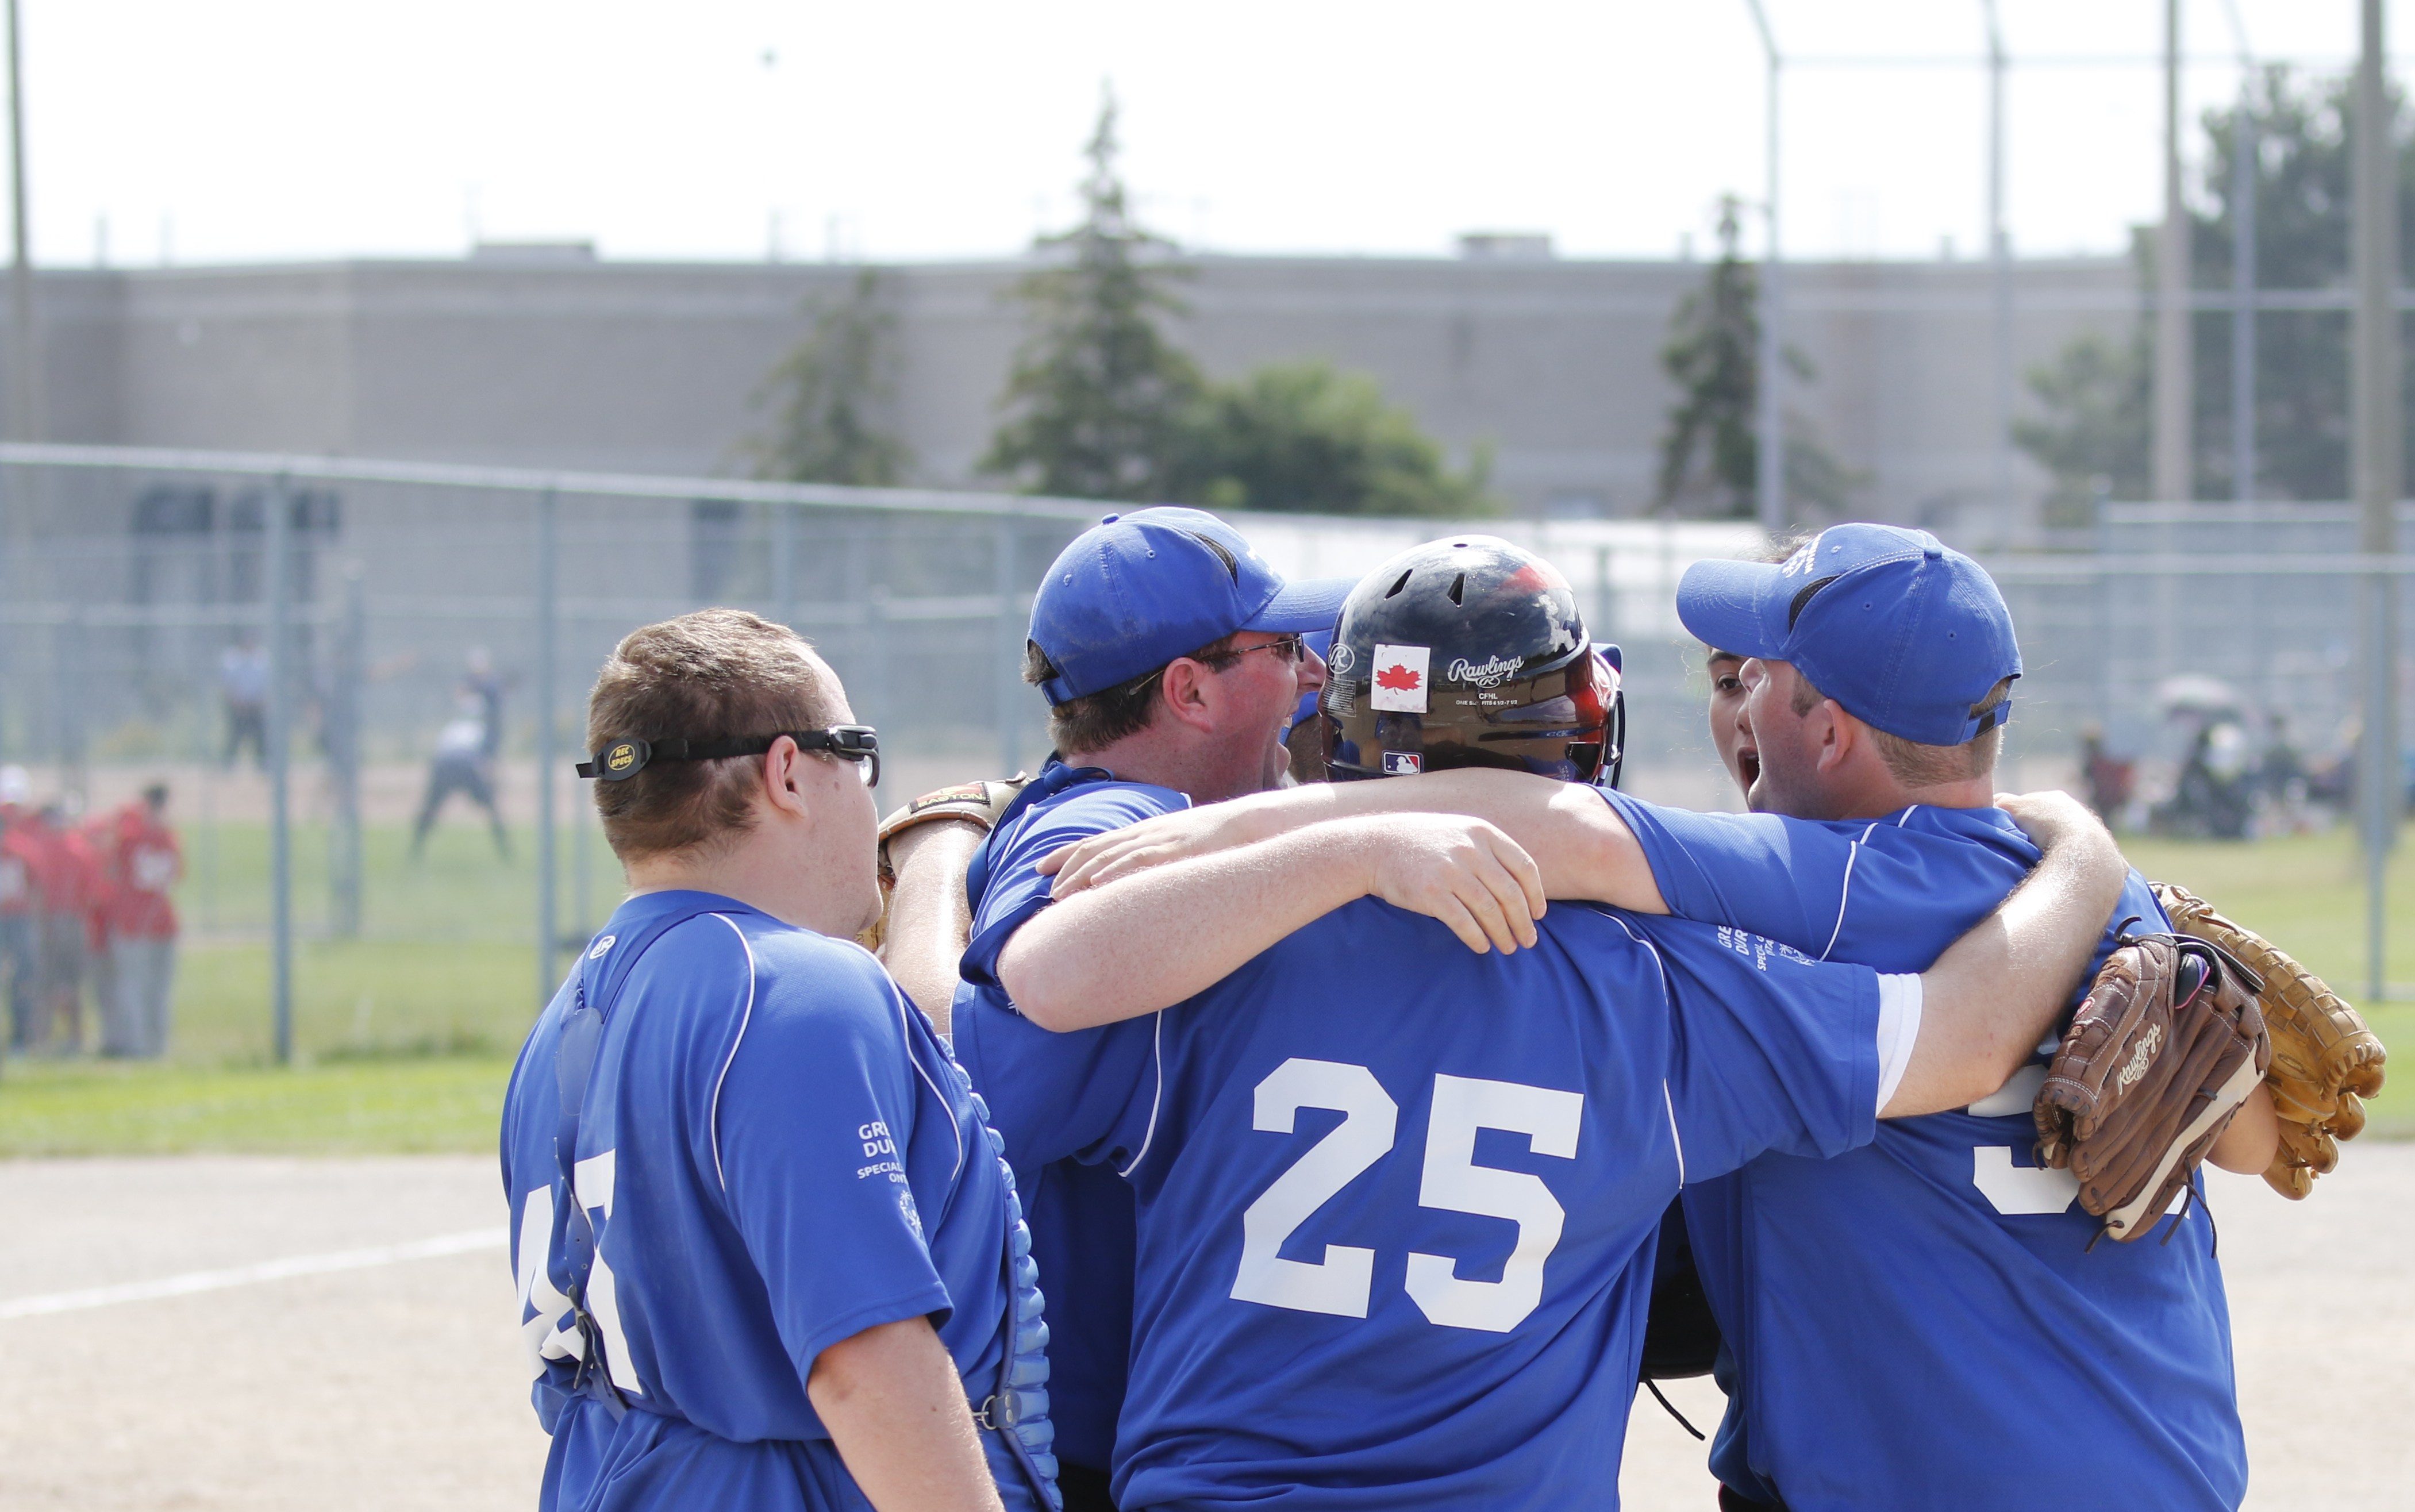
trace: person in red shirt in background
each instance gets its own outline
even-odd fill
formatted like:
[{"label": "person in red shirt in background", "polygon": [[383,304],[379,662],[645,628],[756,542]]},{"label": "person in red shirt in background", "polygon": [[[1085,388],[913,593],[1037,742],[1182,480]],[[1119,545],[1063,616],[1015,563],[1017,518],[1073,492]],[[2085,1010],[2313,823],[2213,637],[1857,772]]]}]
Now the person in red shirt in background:
[{"label": "person in red shirt in background", "polygon": [[117,816],[113,811],[86,815],[70,831],[82,848],[86,867],[81,899],[83,914],[86,975],[105,1055],[129,1053],[111,1048],[111,1019],[117,994],[109,944],[115,890]]},{"label": "person in red shirt in background", "polygon": [[103,1054],[155,1057],[164,1055],[168,1035],[178,921],[169,894],[184,873],[179,841],[164,818],[169,790],[157,783],[114,814],[108,851],[108,946],[112,996],[102,1002]]},{"label": "person in red shirt in background", "polygon": [[66,1055],[82,1049],[83,1030],[82,993],[90,964],[90,899],[100,883],[99,861],[84,832],[68,823],[63,804],[52,802],[40,809],[36,835],[39,860],[35,872],[38,904],[43,1011],[47,1020],[39,1047]]},{"label": "person in red shirt in background", "polygon": [[26,826],[33,816],[24,802],[31,783],[22,767],[0,768],[0,972],[6,972],[10,1049],[21,1053],[33,1048],[39,1038],[36,1018],[39,969],[36,846]]}]

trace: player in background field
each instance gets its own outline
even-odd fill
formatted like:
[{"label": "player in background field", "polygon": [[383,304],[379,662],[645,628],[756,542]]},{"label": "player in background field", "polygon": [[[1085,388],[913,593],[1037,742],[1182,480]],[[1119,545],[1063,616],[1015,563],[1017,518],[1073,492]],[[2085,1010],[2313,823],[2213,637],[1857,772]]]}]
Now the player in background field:
[{"label": "player in background field", "polygon": [[10,1049],[22,1053],[34,1047],[39,1038],[39,928],[37,875],[41,864],[33,832],[29,775],[22,766],[0,767],[0,968],[7,972]]},{"label": "player in background field", "polygon": [[[1030,1104],[1049,1140],[1123,1173],[1140,1197],[1133,1376],[1118,1448],[1117,1497],[1129,1506],[1488,1507],[1612,1505],[1660,1216],[1681,1185],[1775,1147],[1810,1156],[1866,1144],[1875,1121],[1953,1104],[2002,1080],[2060,1005],[2121,882],[2119,852],[2075,803],[2040,805],[2075,837],[2005,913],[1919,980],[1827,965],[1736,931],[1540,901],[1598,887],[1595,858],[1569,846],[1532,859],[1481,820],[1401,814],[1325,825],[1110,881],[1039,912],[1000,952],[969,951],[967,978],[999,985],[1027,1016],[993,1100]],[[1404,554],[1362,583],[1342,611],[1324,708],[1336,778],[1478,762],[1552,773],[1573,807],[1602,804],[1582,783],[1605,768],[1611,668],[1595,657],[1564,579],[1508,544],[1473,536]],[[1472,879],[1448,929],[1398,908],[1452,875]]]},{"label": "player in background field", "polygon": [[[1348,581],[1287,584],[1224,522],[1195,509],[1154,508],[1108,517],[1072,543],[1050,568],[1035,597],[1026,674],[1048,700],[1055,756],[1004,814],[974,857],[967,882],[974,951],[996,953],[1046,901],[1048,882],[1033,866],[1057,846],[1148,816],[1276,786],[1289,760],[1280,738],[1301,693],[1323,685],[1324,663],[1301,643],[1301,632],[1330,627]],[[1082,1512],[1109,1507],[1108,1475],[1125,1388],[1132,1324],[1133,1206],[1131,1190],[1103,1166],[1034,1155],[1025,1099],[991,1099],[1031,1214],[1034,1251],[1050,1280],[1052,1393],[1068,1506]],[[1012,1033],[1013,1013],[996,992],[965,983],[953,1001],[954,1045],[985,1095],[1004,1090],[1020,1075],[1012,1062],[995,1058],[1000,1030]]]},{"label": "player in background field", "polygon": [[174,830],[165,821],[169,791],[164,784],[154,784],[109,817],[108,841],[103,852],[108,872],[107,949],[111,964],[112,996],[102,1004],[103,1054],[154,1058],[164,1054],[169,1035],[178,922],[170,893],[184,873],[181,848]]},{"label": "player in background field", "polygon": [[506,1093],[502,1155],[534,1405],[552,1440],[540,1505],[601,1512],[674,1506],[816,1512],[1054,1508],[1042,1301],[1012,1182],[968,1079],[869,954],[850,939],[879,912],[874,857],[877,736],[852,718],[835,674],[792,632],[735,610],[707,610],[633,632],[604,666],[589,703],[589,742],[601,821],[632,887],[529,1036]]},{"label": "player in background field", "polygon": [[219,685],[226,722],[226,737],[221,765],[232,770],[247,745],[251,748],[256,765],[265,771],[266,718],[271,666],[267,651],[253,633],[246,631],[220,653]]},{"label": "player in background field", "polygon": [[[2146,1243],[2098,1243],[2069,1174],[2034,1168],[2030,1106],[2044,1068],[2033,1059],[2002,1086],[1957,1109],[1886,1126],[1869,1147],[1821,1162],[1765,1157],[1685,1192],[1691,1246],[1737,1374],[1713,1461],[1729,1507],[2086,1505],[2117,1480],[2157,1507],[2235,1507],[2245,1475],[2222,1287],[2208,1217],[2192,1205]],[[1750,774],[1753,815],[1695,815],[1626,798],[1547,812],[1545,784],[1488,774],[1284,799],[1285,825],[1395,801],[1483,814],[1531,844],[1589,846],[1604,859],[1643,857],[1653,895],[1683,913],[1766,935],[1808,955],[1902,971],[1923,964],[2006,894],[2035,859],[2035,849],[1991,802],[1993,756],[2020,661],[2009,614],[1982,568],[1921,532],[1858,525],[1832,528],[1783,563],[1698,563],[1680,589],[1680,617],[1712,647],[1737,648],[1746,717],[1713,726],[1732,771]],[[2259,1090],[2233,1121],[2212,1157],[2230,1169],[2263,1170],[2275,1137],[2269,1098]],[[2142,879],[2132,874],[2097,945],[2100,959],[2123,918],[2165,922]],[[1271,832],[1269,815],[1240,804],[1214,817],[1235,839]],[[1642,892],[1629,874],[1592,894],[1628,903]],[[1132,833],[1118,842],[1174,854],[1169,838]],[[1075,870],[1108,876],[1115,863],[1095,854]]]}]

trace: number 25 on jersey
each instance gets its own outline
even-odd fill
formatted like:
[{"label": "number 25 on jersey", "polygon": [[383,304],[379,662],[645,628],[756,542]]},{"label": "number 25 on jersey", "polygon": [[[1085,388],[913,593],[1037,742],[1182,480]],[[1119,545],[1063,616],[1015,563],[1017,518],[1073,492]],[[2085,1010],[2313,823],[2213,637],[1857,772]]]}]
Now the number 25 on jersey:
[{"label": "number 25 on jersey", "polygon": [[[1432,1085],[1418,1205],[1504,1220],[1517,1224],[1518,1236],[1498,1281],[1462,1280],[1452,1257],[1412,1251],[1407,1256],[1405,1291],[1429,1320],[1440,1325],[1505,1333],[1516,1327],[1541,1301],[1545,1263],[1562,1235],[1566,1211],[1539,1176],[1474,1163],[1475,1141],[1479,1128],[1526,1134],[1536,1154],[1570,1160],[1576,1153],[1584,1103],[1581,1094],[1514,1083],[1435,1074]],[[1280,1252],[1296,1230],[1348,1184],[1392,1151],[1396,1140],[1399,1106],[1368,1068],[1360,1065],[1295,1057],[1282,1063],[1254,1088],[1253,1128],[1290,1135],[1299,1108],[1341,1112],[1343,1120],[1277,1177],[1243,1213],[1244,1246],[1231,1295],[1235,1299],[1298,1310],[1364,1319],[1370,1308],[1375,1250],[1328,1243],[1321,1261],[1286,1260]]]}]

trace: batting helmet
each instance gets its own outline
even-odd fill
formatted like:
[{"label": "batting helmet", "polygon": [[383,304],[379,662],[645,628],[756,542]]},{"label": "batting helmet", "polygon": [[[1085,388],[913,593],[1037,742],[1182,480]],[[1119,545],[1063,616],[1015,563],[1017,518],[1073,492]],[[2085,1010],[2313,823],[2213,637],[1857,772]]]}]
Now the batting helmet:
[{"label": "batting helmet", "polygon": [[1466,767],[1498,767],[1579,782],[1616,781],[1623,709],[1616,648],[1596,651],[1567,580],[1545,561],[1496,536],[1466,535],[1419,546],[1392,559],[1360,582],[1345,601],[1336,628],[1323,702],[1327,775],[1339,781]]}]

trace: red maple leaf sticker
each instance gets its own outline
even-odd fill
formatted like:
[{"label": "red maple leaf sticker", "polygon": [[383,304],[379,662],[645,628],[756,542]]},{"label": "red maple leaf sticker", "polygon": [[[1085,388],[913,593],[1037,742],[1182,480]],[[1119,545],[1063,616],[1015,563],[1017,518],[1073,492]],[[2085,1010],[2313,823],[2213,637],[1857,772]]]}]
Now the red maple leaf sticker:
[{"label": "red maple leaf sticker", "polygon": [[1396,664],[1391,666],[1380,669],[1375,673],[1374,681],[1376,686],[1394,691],[1413,691],[1420,685],[1421,673],[1402,664]]}]

